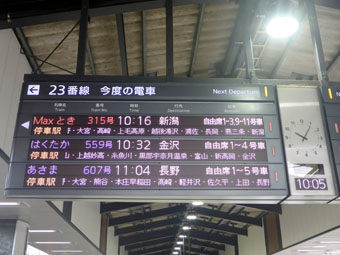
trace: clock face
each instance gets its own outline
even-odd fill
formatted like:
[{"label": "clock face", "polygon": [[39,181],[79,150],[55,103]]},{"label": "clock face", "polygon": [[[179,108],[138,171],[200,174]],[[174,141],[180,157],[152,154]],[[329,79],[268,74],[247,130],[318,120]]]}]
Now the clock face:
[{"label": "clock face", "polygon": [[302,197],[309,196],[313,197],[318,196],[322,199],[326,200],[326,196],[332,197],[335,193],[333,181],[333,168],[329,155],[326,136],[319,99],[318,88],[312,87],[289,87],[280,86],[278,89],[278,96],[280,104],[280,109],[284,144],[286,156],[291,194],[291,199],[298,199]]},{"label": "clock face", "polygon": [[290,150],[298,156],[307,159],[321,155],[326,145],[322,130],[316,121],[302,117],[295,120],[289,120],[284,127],[284,138],[287,149]]}]

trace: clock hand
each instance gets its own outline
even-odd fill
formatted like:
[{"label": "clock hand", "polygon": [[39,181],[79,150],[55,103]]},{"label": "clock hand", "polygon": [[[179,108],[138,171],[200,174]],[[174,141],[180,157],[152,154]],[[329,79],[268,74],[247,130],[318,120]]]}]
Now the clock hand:
[{"label": "clock hand", "polygon": [[301,137],[302,138],[304,139],[301,141],[308,140],[308,138],[296,132],[295,133],[295,134]]},{"label": "clock hand", "polygon": [[305,135],[305,138],[310,130],[311,126],[311,125],[310,125]]}]

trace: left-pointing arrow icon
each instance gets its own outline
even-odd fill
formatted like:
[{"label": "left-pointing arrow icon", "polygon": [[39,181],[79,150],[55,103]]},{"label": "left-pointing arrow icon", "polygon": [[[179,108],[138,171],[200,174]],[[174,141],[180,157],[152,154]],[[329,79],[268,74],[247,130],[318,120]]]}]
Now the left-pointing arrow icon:
[{"label": "left-pointing arrow icon", "polygon": [[29,129],[30,125],[30,121],[27,121],[23,123],[22,122],[21,126],[27,129]]}]

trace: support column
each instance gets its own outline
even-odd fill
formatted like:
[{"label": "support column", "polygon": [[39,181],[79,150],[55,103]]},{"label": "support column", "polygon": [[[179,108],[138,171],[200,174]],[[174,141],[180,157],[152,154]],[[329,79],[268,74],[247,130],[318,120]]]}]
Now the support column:
[{"label": "support column", "polygon": [[265,234],[266,250],[267,254],[272,254],[281,250],[282,248],[282,242],[280,224],[279,219],[279,215],[275,213],[268,213],[263,217],[264,221],[264,228]]},{"label": "support column", "polygon": [[14,255],[19,254],[25,254],[27,246],[28,234],[29,225],[25,222],[18,220],[14,220],[4,219],[0,221],[0,254],[10,254]]}]

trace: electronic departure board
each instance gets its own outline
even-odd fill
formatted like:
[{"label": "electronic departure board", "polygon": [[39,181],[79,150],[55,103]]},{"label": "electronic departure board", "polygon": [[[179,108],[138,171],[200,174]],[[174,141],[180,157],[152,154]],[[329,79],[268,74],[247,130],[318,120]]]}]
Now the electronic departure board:
[{"label": "electronic departure board", "polygon": [[[339,131],[340,125],[340,86],[334,86],[330,87],[324,87],[322,90],[324,105],[328,126],[332,147],[336,168],[337,175],[337,179],[338,185],[340,182],[340,178],[339,180],[340,172],[340,129]],[[338,198],[331,203],[340,203],[340,199]]]},{"label": "electronic departure board", "polygon": [[96,81],[73,81],[65,80],[41,81],[31,80],[31,76],[27,76],[23,86],[6,193],[10,197],[55,198],[88,198],[146,200],[151,201],[169,200],[178,201],[197,199],[211,200],[258,201],[266,199],[268,203],[277,202],[286,197],[288,193],[287,183],[275,88],[263,85],[226,85],[222,83],[195,83],[131,81],[127,80],[119,82],[114,80]]}]

